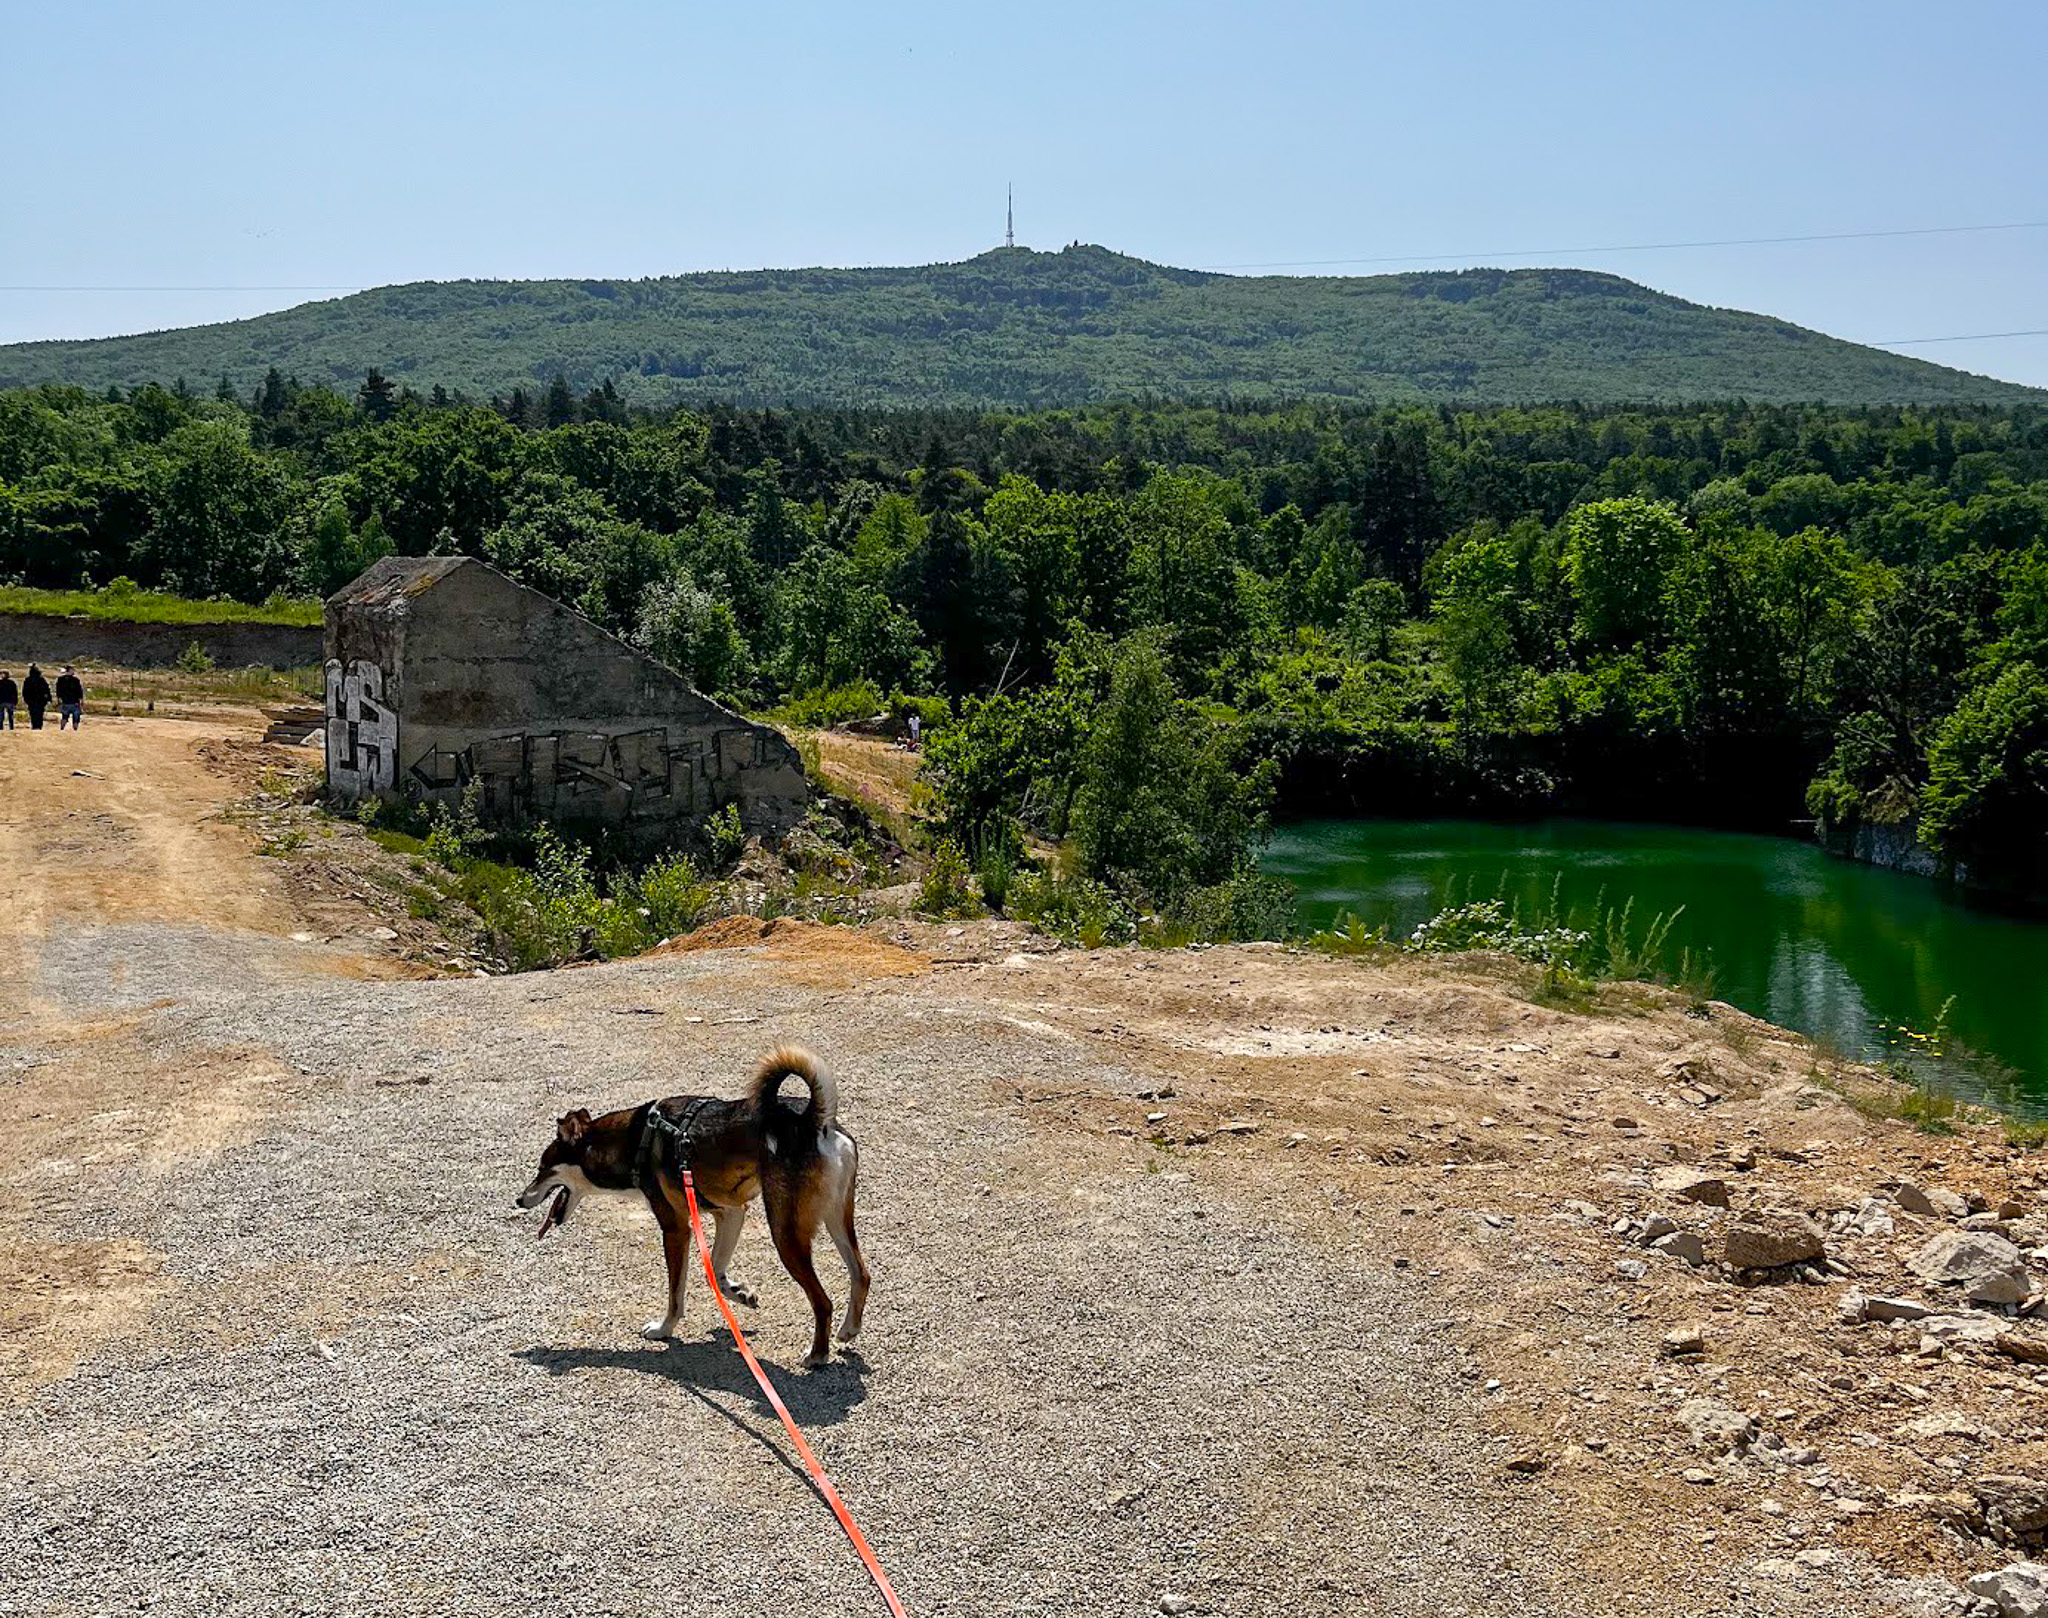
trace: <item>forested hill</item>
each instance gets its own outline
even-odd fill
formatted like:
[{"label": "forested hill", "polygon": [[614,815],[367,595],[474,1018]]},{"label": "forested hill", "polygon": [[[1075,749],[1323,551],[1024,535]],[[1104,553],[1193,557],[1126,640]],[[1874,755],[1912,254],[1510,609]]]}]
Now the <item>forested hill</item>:
[{"label": "forested hill", "polygon": [[1079,244],[1056,254],[1002,248],[958,264],[903,268],[705,273],[636,281],[469,281],[391,286],[237,322],[137,336],[0,346],[0,387],[57,380],[97,388],[185,378],[194,388],[225,378],[243,398],[271,367],[306,383],[353,384],[373,368],[423,393],[436,386],[482,399],[548,385],[558,374],[579,392],[610,379],[628,403],[1055,406],[1118,399],[1340,398],[1387,402],[1686,402],[1995,403],[2042,397],[2038,391],[1845,342],[1765,316],[1695,305],[1616,277],[1574,269],[1482,270],[1357,277],[1240,277],[1171,269]]}]

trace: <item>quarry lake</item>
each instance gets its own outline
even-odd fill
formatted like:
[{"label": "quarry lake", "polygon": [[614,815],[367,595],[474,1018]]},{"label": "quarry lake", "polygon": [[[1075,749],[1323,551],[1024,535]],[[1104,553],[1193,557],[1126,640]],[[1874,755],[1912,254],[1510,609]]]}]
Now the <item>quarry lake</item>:
[{"label": "quarry lake", "polygon": [[1633,898],[1638,919],[1685,907],[1670,935],[1668,956],[1685,947],[1711,955],[1715,996],[1781,1025],[1830,1039],[1851,1055],[1874,1059],[1886,1054],[1882,1024],[1931,1029],[1951,996],[1950,1026],[1962,1044],[1990,1059],[1949,1075],[1959,1090],[2048,1114],[2048,924],[1980,907],[1927,880],[1834,859],[1813,845],[1790,839],[1657,825],[1558,820],[1529,823],[1343,820],[1294,823],[1277,830],[1262,867],[1296,885],[1305,924],[1326,927],[1346,912],[1402,938],[1439,909],[1454,880],[1457,898],[1519,897],[1525,908],[1546,899],[1561,872],[1563,909]]}]

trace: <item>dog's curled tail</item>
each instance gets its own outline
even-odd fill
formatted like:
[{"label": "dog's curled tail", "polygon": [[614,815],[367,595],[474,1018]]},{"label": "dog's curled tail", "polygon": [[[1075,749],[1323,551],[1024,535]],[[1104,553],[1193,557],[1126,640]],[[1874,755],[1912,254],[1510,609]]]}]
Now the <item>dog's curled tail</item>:
[{"label": "dog's curled tail", "polygon": [[778,1046],[761,1061],[753,1077],[752,1094],[757,1108],[764,1108],[772,1102],[786,1077],[800,1077],[806,1084],[811,1094],[810,1120],[820,1135],[832,1128],[836,1120],[838,1097],[836,1077],[821,1059],[804,1047],[785,1044]]}]

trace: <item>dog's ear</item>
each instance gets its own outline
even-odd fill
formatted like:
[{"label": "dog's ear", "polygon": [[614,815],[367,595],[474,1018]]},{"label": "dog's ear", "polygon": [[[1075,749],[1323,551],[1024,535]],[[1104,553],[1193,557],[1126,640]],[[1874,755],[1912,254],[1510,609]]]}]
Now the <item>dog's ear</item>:
[{"label": "dog's ear", "polygon": [[592,1123],[591,1114],[585,1109],[578,1109],[563,1116],[558,1122],[558,1139],[565,1143],[573,1144],[583,1138]]}]

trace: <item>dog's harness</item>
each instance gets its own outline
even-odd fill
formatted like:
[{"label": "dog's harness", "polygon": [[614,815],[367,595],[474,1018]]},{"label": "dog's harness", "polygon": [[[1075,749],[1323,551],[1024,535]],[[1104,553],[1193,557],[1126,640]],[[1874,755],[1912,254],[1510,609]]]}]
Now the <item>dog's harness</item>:
[{"label": "dog's harness", "polygon": [[636,1182],[642,1190],[651,1190],[657,1178],[665,1172],[674,1180],[680,1180],[689,1167],[694,1133],[694,1119],[710,1098],[698,1097],[689,1100],[678,1117],[664,1111],[661,1102],[649,1103],[642,1116],[634,1156]]}]

